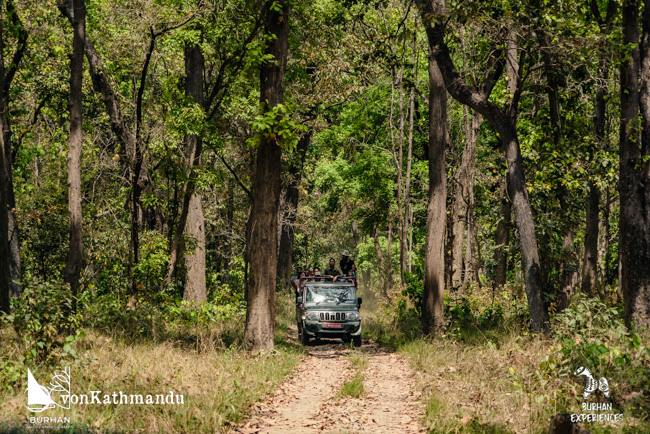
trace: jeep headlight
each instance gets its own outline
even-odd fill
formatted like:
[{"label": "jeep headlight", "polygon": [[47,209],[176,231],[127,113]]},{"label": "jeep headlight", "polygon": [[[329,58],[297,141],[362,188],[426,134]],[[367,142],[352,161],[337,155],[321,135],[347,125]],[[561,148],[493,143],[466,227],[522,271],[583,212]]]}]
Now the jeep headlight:
[{"label": "jeep headlight", "polygon": [[319,320],[319,314],[316,312],[308,312],[305,317],[306,320],[315,321]]},{"label": "jeep headlight", "polygon": [[352,321],[360,320],[361,318],[361,316],[356,312],[349,312],[351,313],[347,313],[347,320],[354,320]]}]

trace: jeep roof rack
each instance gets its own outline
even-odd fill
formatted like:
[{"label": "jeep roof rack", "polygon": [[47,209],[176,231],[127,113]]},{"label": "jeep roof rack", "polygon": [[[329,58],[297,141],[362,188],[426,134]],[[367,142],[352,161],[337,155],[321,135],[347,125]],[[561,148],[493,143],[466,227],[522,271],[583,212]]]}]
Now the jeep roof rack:
[{"label": "jeep roof rack", "polygon": [[[335,281],[334,280],[333,281],[334,276],[325,275],[322,275],[318,276],[313,276],[305,277],[302,279],[312,280],[314,280],[318,279],[322,281],[331,282]],[[342,279],[349,280],[356,280],[356,278],[354,277],[350,277],[340,276],[336,281],[339,282],[344,280]]]}]

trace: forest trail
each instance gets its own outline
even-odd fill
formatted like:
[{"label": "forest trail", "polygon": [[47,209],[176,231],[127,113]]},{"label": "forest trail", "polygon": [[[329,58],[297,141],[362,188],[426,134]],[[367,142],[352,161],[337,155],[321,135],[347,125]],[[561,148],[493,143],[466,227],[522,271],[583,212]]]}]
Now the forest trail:
[{"label": "forest trail", "polygon": [[[340,392],[344,382],[353,378],[358,370],[351,364],[348,356],[355,351],[338,340],[324,340],[312,343],[306,349],[308,354],[297,370],[277,389],[274,395],[265,402],[256,405],[251,418],[232,431],[239,433],[312,433],[316,432],[335,433],[359,432],[378,433],[415,433],[424,431],[419,421],[423,415],[423,408],[419,400],[420,394],[416,391],[411,369],[406,361],[396,354],[365,340],[359,351],[367,357],[366,367],[362,368],[364,392],[361,398],[341,397]],[[293,326],[289,331],[291,342],[298,342],[297,329]]]}]

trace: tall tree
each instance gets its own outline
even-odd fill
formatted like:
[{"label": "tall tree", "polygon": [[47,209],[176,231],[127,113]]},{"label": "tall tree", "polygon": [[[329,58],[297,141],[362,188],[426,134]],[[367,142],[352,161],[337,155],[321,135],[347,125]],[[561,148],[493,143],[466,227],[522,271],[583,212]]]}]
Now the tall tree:
[{"label": "tall tree", "polygon": [[[257,157],[253,186],[253,203],[250,218],[250,232],[248,249],[251,271],[246,293],[247,309],[244,340],[247,347],[253,351],[272,348],[274,344],[275,314],[275,292],[277,272],[277,254],[278,214],[281,185],[281,156],[282,152],[278,136],[274,134],[263,135],[257,151]],[[264,6],[264,35],[268,38],[265,54],[270,56],[273,60],[265,62],[260,69],[260,107],[262,113],[267,113],[283,103],[284,91],[284,82],[288,50],[288,3],[284,0],[267,0]]]},{"label": "tall tree", "polygon": [[[589,193],[586,210],[586,221],[585,244],[583,263],[581,289],[583,293],[594,295],[598,286],[598,248],[599,226],[600,190],[591,176],[588,181]],[[605,149],[606,141],[605,131],[606,125],[606,88],[605,83],[609,75],[610,55],[604,44],[600,44],[598,51],[598,60],[597,87],[594,106],[594,133],[596,140],[596,146],[600,149]],[[597,2],[593,0],[590,3],[591,11],[600,29],[601,37],[604,42],[610,33],[617,9],[617,3],[613,0],[608,0],[605,16],[601,14]]]},{"label": "tall tree", "polygon": [[[183,293],[183,299],[195,303],[207,301],[205,257],[205,224],[203,212],[201,193],[196,190],[197,171],[201,166],[202,146],[201,137],[196,134],[185,134],[185,167],[189,172],[188,181],[184,187],[183,202],[179,222],[172,242],[170,263],[165,281],[169,283],[175,271],[178,259],[184,257],[187,276]],[[185,95],[202,110],[204,103],[203,92],[204,58],[200,44],[189,44],[184,50],[185,62]],[[184,234],[191,238],[193,246],[191,253],[183,255],[184,245],[182,239]]]},{"label": "tall tree", "polygon": [[[620,221],[619,225],[620,237],[619,245],[620,265],[620,285],[624,300],[625,323],[629,327],[635,325],[642,328],[650,328],[650,245],[650,1],[644,5],[642,20],[642,35],[639,41],[638,19],[639,9],[637,0],[624,0],[623,5],[623,45],[629,51],[621,64],[621,78],[620,93],[621,112],[619,165]],[[638,119],[640,107],[641,119],[640,130]]]},{"label": "tall tree", "polygon": [[[6,198],[6,190],[0,187],[0,312],[10,313],[10,289],[11,285],[9,237],[8,222],[8,204]],[[8,182],[8,175],[6,170],[5,153],[0,151],[0,185],[5,186]],[[0,40],[2,35],[2,23],[0,18]],[[4,71],[0,61],[0,76]],[[0,144],[4,144],[4,139],[0,136]]]},{"label": "tall tree", "polygon": [[429,172],[429,194],[427,214],[424,267],[424,284],[422,300],[422,313],[421,322],[422,330],[425,335],[436,335],[440,333],[444,324],[444,236],[446,221],[446,194],[445,150],[447,142],[447,101],[445,84],[432,50],[429,49],[429,81],[430,85],[429,100],[429,144],[428,148]]},{"label": "tall tree", "polygon": [[2,70],[0,77],[0,106],[3,142],[5,180],[0,187],[4,189],[4,193],[7,216],[7,224],[9,249],[8,253],[10,288],[10,295],[16,297],[21,294],[22,288],[20,283],[21,275],[20,240],[15,210],[16,206],[13,179],[13,168],[14,160],[18,151],[18,144],[14,141],[12,131],[12,117],[10,113],[11,86],[28,46],[28,33],[18,14],[13,0],[6,0],[0,3],[0,19],[5,20],[2,9],[3,5],[6,10],[6,18],[13,35],[16,39],[16,47],[9,63],[5,66],[5,42],[8,38],[4,31],[5,22],[1,23],[3,29],[0,33],[0,66]]},{"label": "tall tree", "polygon": [[285,191],[285,207],[281,230],[277,269],[277,276],[279,283],[285,287],[289,286],[293,267],[292,262],[292,257],[295,235],[295,224],[297,217],[299,197],[299,188],[302,170],[309,145],[311,139],[312,131],[308,131],[299,140],[296,151],[291,157],[289,165],[287,184]]},{"label": "tall tree", "polygon": [[[81,161],[83,140],[82,107],[83,91],[82,87],[85,32],[85,20],[86,10],[84,0],[73,0],[73,51],[71,59],[70,97],[69,101],[70,117],[69,147],[68,154],[68,203],[70,246],[68,258],[64,274],[64,281],[70,285],[73,297],[77,296],[83,254],[82,225],[81,176]],[[76,306],[76,299],[73,299],[73,311]]]},{"label": "tall tree", "polygon": [[[455,99],[483,115],[498,132],[505,154],[508,165],[509,185],[519,237],[523,271],[531,321],[533,331],[546,333],[550,331],[547,312],[542,301],[543,286],[537,242],[535,235],[533,215],[527,193],[523,164],[516,127],[518,105],[523,83],[523,76],[521,72],[523,65],[523,58],[519,62],[516,91],[513,95],[509,95],[506,107],[502,109],[494,103],[490,101],[476,89],[467,85],[457,72],[444,39],[445,26],[439,21],[446,9],[443,1],[417,0],[426,27],[429,44],[440,69],[447,90]],[[524,50],[521,57],[525,56]]]}]

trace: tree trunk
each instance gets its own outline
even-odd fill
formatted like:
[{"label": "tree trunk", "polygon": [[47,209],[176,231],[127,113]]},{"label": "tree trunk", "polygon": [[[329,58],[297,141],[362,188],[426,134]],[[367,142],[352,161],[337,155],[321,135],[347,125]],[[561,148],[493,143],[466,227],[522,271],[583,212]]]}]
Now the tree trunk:
[{"label": "tree trunk", "polygon": [[511,215],[511,203],[508,196],[507,189],[507,176],[501,178],[500,189],[500,219],[497,225],[495,236],[495,242],[496,246],[495,255],[496,266],[495,275],[495,284],[499,287],[506,285],[507,275],[508,251]]},{"label": "tree trunk", "polygon": [[82,87],[85,33],[85,7],[84,0],[73,0],[73,53],[71,59],[70,97],[70,126],[68,160],[68,201],[70,246],[68,259],[64,274],[64,281],[70,285],[73,297],[73,311],[76,311],[76,297],[78,292],[81,267],[83,256],[82,231],[81,169],[82,146],[83,142],[82,115]]},{"label": "tree trunk", "polygon": [[202,197],[200,193],[194,192],[190,198],[188,215],[185,227],[185,232],[195,247],[192,252],[184,255],[185,268],[187,273],[187,278],[183,292],[183,300],[196,304],[207,301],[206,277],[205,236],[205,225],[202,207]]},{"label": "tree trunk", "polygon": [[[586,231],[584,244],[585,248],[583,263],[581,289],[584,294],[595,295],[599,286],[598,260],[599,216],[601,193],[591,177],[588,184],[589,194],[586,211]],[[611,53],[602,47],[599,51],[598,82],[598,88],[595,99],[594,130],[597,147],[602,150],[606,149],[606,137],[605,133],[606,121],[606,87],[603,83],[608,79]],[[611,33],[611,26],[617,12],[617,2],[609,0],[607,4],[607,12],[604,20],[596,2],[591,2],[590,5],[594,16],[599,25],[601,34],[606,38]],[[607,232],[605,238],[610,237]]]},{"label": "tree trunk", "polygon": [[[6,190],[0,186],[0,312],[10,313],[10,290],[11,286],[9,236],[8,223],[8,217],[10,212],[6,198]],[[2,146],[0,150],[0,184],[4,186],[8,185],[8,176],[4,148],[4,138],[0,134],[0,139]],[[0,77],[4,76],[3,62],[0,62]],[[2,20],[0,15],[0,42],[2,39]],[[4,116],[4,105],[2,105],[2,111]]]},{"label": "tree trunk", "polygon": [[[187,280],[184,288],[183,299],[196,304],[207,300],[205,260],[205,225],[202,207],[202,198],[200,193],[195,191],[195,185],[198,171],[201,165],[202,141],[200,137],[189,133],[185,138],[186,148],[186,160],[185,167],[189,172],[188,180],[184,188],[183,202],[179,221],[170,250],[170,263],[165,280],[166,285],[170,282],[184,250],[182,238],[185,231],[195,244],[192,254],[184,256],[187,273]],[[203,81],[204,59],[200,45],[195,44],[185,47],[185,93],[195,103],[203,108]]]},{"label": "tree trunk", "polygon": [[373,236],[373,240],[378,260],[377,268],[378,272],[378,280],[380,284],[381,292],[383,297],[387,297],[387,292],[386,290],[387,286],[386,282],[387,278],[386,276],[387,274],[384,266],[383,253],[380,245],[379,238],[379,229],[376,225]]},{"label": "tree trunk", "polygon": [[[22,294],[21,275],[20,240],[15,210],[16,206],[13,181],[13,162],[18,149],[13,147],[11,121],[9,110],[10,90],[12,82],[27,49],[28,32],[24,26],[16,10],[13,0],[6,0],[1,4],[6,6],[7,17],[10,22],[14,32],[17,32],[17,40],[16,49],[11,58],[11,62],[6,70],[4,64],[4,43],[0,40],[0,60],[2,71],[0,82],[1,101],[0,105],[3,142],[0,151],[4,150],[5,178],[0,187],[4,189],[4,201],[6,206],[1,209],[7,211],[7,224],[9,249],[7,253],[8,257],[10,286],[9,293],[11,297],[18,297]],[[4,33],[0,28],[0,38]],[[2,20],[2,12],[0,12],[0,20]]]},{"label": "tree trunk", "polygon": [[[155,43],[155,36],[159,36],[163,33],[152,34],[148,53],[141,72],[140,82],[136,104],[136,132],[135,137],[128,127],[122,114],[120,99],[115,91],[109,78],[104,69],[103,64],[92,43],[88,38],[84,38],[84,48],[94,89],[101,94],[106,111],[109,116],[111,129],[115,135],[128,166],[131,176],[131,186],[132,190],[130,199],[131,215],[131,240],[132,256],[129,266],[130,271],[140,260],[139,235],[139,228],[141,217],[140,195],[151,188],[151,181],[142,154],[141,143],[142,100],[146,75]],[[62,0],[58,5],[60,12],[73,24],[72,0]],[[136,292],[136,282],[133,278],[131,291]]]},{"label": "tree trunk", "polygon": [[[184,256],[187,278],[183,294],[183,299],[196,304],[207,301],[205,248],[205,224],[202,206],[202,194],[195,189],[196,171],[201,168],[202,145],[201,138],[190,134],[187,139],[188,147],[188,156],[186,166],[191,170],[190,179],[186,187],[190,196],[186,221],[182,227],[179,222],[180,235],[184,229],[188,236],[195,244],[192,252]],[[185,89],[186,95],[202,108],[204,104],[203,91],[204,59],[201,48],[198,44],[185,47],[185,64],[186,76]]]},{"label": "tree trunk", "polygon": [[461,287],[463,280],[463,265],[466,222],[468,196],[466,189],[468,185],[466,170],[468,151],[470,147],[471,137],[471,130],[469,116],[467,106],[463,106],[463,117],[465,128],[465,144],[460,165],[453,180],[455,189],[455,195],[452,212],[451,233],[449,237],[452,243],[451,256],[451,286],[455,289]]},{"label": "tree trunk", "polygon": [[[361,278],[364,290],[368,289],[370,282],[370,276],[371,278],[370,270],[363,269],[359,270],[357,266],[357,272],[361,271]],[[358,252],[358,247],[361,242],[360,234],[359,233],[358,224],[356,220],[353,220],[351,227],[352,229],[353,237],[355,241],[355,245]]]},{"label": "tree trunk", "polygon": [[531,327],[534,332],[550,333],[550,326],[547,313],[542,302],[542,278],[533,218],[527,192],[521,152],[516,131],[516,118],[518,102],[522,87],[522,76],[518,73],[517,88],[503,111],[478,91],[469,87],[461,78],[455,68],[444,40],[443,28],[438,24],[431,26],[430,18],[436,14],[430,1],[423,1],[418,3],[422,9],[423,21],[428,24],[426,29],[429,43],[444,80],[447,89],[454,98],[483,115],[492,125],[499,135],[504,149],[508,168],[507,172],[510,178],[510,188],[516,223],[519,232],[523,271],[528,299],[528,305],[531,318]]},{"label": "tree trunk", "polygon": [[295,223],[297,218],[297,214],[299,199],[299,188],[302,170],[311,138],[311,130],[301,137],[298,143],[296,151],[291,157],[292,159],[289,168],[289,174],[288,184],[286,190],[286,198],[285,217],[283,221],[280,238],[280,242],[277,272],[279,285],[278,290],[285,287],[292,291],[290,283],[293,269],[292,261],[293,247],[295,235]]},{"label": "tree trunk", "polygon": [[[470,280],[471,270],[467,268],[473,261],[471,256],[473,239],[473,231],[470,225],[470,216],[473,212],[476,149],[483,118],[479,113],[473,112],[470,120],[467,106],[463,107],[465,122],[465,145],[456,180],[456,192],[454,201],[453,216],[452,281],[452,287],[460,287],[464,281]],[[464,255],[466,251],[469,255]],[[465,271],[463,276],[463,268]]]},{"label": "tree trunk", "polygon": [[[639,50],[638,19],[638,3],[634,0],[623,1],[623,44],[631,50],[621,65],[621,115],[619,163],[620,221],[619,227],[620,235],[619,247],[620,263],[620,282],[624,303],[625,322],[628,327],[650,328],[650,245],[650,163],[646,160],[650,154],[650,2],[645,3],[642,22],[643,33]],[[638,126],[639,103],[641,110],[641,132]],[[639,77],[641,81],[640,93],[638,87]],[[639,131],[641,135],[641,146],[639,146]]]},{"label": "tree trunk", "polygon": [[587,201],[586,212],[586,229],[584,245],[585,250],[583,264],[581,289],[583,293],[591,296],[595,296],[598,288],[598,251],[599,219],[600,192],[591,178],[588,183],[589,196]]},{"label": "tree trunk", "polygon": [[[272,348],[274,344],[275,314],[275,294],[277,266],[277,240],[278,214],[281,185],[281,149],[275,138],[264,137],[257,151],[257,165],[254,177],[250,241],[248,248],[251,269],[247,295],[247,310],[244,340],[246,346],[254,352]],[[260,100],[263,113],[283,102],[284,83],[288,46],[288,5],[284,0],[268,1],[264,6],[265,24],[265,33],[275,37],[269,44],[265,54],[271,54],[276,61],[264,63],[260,71]]]},{"label": "tree trunk", "polygon": [[424,266],[424,286],[423,290],[421,326],[424,334],[435,336],[441,333],[444,322],[444,243],[446,219],[446,188],[445,149],[447,141],[447,99],[444,82],[432,49],[430,47],[428,68],[430,85],[429,102],[429,195],[427,213]]},{"label": "tree trunk", "polygon": [[392,244],[393,226],[393,222],[391,217],[389,217],[387,232],[387,247],[385,263],[386,263],[386,276],[385,283],[386,287],[384,291],[386,295],[391,290],[393,285],[392,264]]}]

